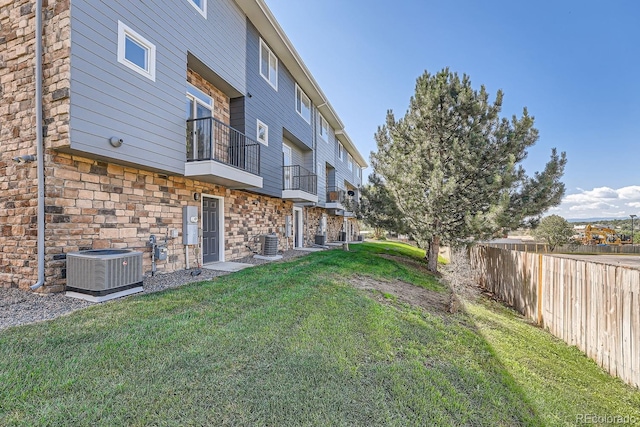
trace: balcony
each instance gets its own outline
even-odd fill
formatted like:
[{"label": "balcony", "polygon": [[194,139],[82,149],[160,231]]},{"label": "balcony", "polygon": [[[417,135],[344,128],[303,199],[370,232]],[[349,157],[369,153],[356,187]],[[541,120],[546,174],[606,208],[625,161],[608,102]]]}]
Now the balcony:
[{"label": "balcony", "polygon": [[344,210],[343,202],[346,196],[345,190],[337,187],[327,187],[327,192],[325,208],[330,209],[335,209]]},{"label": "balcony", "polygon": [[295,202],[309,202],[318,203],[317,189],[317,176],[299,165],[293,165],[291,166],[283,166],[283,189],[282,198],[285,199],[292,200]]},{"label": "balcony", "polygon": [[[335,215],[349,217],[356,217],[354,212],[358,205],[357,196],[354,191],[349,191],[336,187],[327,187],[327,195],[325,207],[327,209]],[[345,203],[348,199],[349,203]]]},{"label": "balcony", "polygon": [[260,176],[260,143],[249,138],[240,132],[213,118],[212,117],[187,120],[187,161],[185,165],[185,175],[192,178],[221,185],[230,188],[262,188],[264,180]]}]

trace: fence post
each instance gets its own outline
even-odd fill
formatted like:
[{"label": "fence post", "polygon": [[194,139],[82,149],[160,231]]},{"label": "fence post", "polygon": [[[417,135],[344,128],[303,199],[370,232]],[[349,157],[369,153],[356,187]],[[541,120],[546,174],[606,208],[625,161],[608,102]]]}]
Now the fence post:
[{"label": "fence post", "polygon": [[542,280],[543,276],[542,267],[543,255],[539,253],[538,258],[539,258],[538,271],[537,295],[537,321],[538,325],[542,326],[542,305],[543,295],[542,290],[543,292]]}]

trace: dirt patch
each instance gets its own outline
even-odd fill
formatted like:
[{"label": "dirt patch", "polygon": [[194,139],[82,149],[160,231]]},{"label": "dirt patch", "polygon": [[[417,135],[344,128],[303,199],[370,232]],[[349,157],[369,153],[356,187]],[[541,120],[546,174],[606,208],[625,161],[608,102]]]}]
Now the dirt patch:
[{"label": "dirt patch", "polygon": [[377,280],[366,276],[355,275],[350,281],[351,285],[359,289],[380,292],[381,294],[373,293],[377,300],[384,303],[389,303],[389,299],[385,298],[384,294],[389,294],[395,296],[397,300],[414,306],[418,306],[424,308],[433,313],[448,313],[455,312],[458,308],[457,300],[451,291],[443,292],[438,292],[419,287],[402,281],[396,281],[390,282]]},{"label": "dirt patch", "polygon": [[408,258],[404,256],[397,256],[386,254],[379,254],[379,256],[413,268],[422,272],[433,276],[434,274],[427,269],[426,263],[415,259]]}]

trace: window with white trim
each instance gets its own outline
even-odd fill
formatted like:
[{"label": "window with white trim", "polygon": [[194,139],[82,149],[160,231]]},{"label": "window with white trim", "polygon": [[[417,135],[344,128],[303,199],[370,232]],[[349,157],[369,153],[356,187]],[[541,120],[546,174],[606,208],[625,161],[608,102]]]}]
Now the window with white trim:
[{"label": "window with white trim", "polygon": [[353,159],[351,155],[349,153],[348,156],[348,167],[349,171],[353,171]]},{"label": "window with white trim", "polygon": [[271,50],[261,38],[260,40],[260,73],[265,80],[277,91],[278,87],[278,59]]},{"label": "window with white trim", "polygon": [[344,148],[342,144],[340,143],[338,143],[338,156],[340,161],[344,161]]},{"label": "window with white trim", "polygon": [[268,126],[259,120],[257,120],[257,135],[256,137],[258,141],[267,146],[268,146]]},{"label": "window with white trim", "polygon": [[319,114],[320,122],[320,137],[326,142],[330,141],[329,140],[329,130],[328,132],[329,127],[328,123],[321,114],[320,116]]},{"label": "window with white trim", "polygon": [[117,54],[118,62],[152,80],[155,81],[156,67],[156,46],[122,22],[118,20],[118,49]]},{"label": "window with white trim", "polygon": [[206,13],[207,9],[207,0],[188,0],[197,11],[202,14],[205,18],[207,17]]},{"label": "window with white trim", "polygon": [[301,117],[309,124],[311,120],[311,104],[310,100],[306,94],[302,91],[300,87],[296,83],[296,110]]},{"label": "window with white trim", "polygon": [[188,120],[212,117],[213,115],[214,102],[212,97],[202,91],[191,84],[187,83],[186,91],[187,101],[187,107],[186,116]]}]

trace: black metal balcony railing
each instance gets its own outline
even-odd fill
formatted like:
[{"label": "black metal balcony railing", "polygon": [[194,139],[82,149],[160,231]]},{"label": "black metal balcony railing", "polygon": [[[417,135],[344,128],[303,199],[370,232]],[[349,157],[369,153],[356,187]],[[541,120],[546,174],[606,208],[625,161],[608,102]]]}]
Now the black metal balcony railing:
[{"label": "black metal balcony railing", "polygon": [[327,187],[327,197],[326,201],[329,203],[343,203],[343,202],[345,198],[346,194],[345,190],[342,189],[337,187]]},{"label": "black metal balcony railing", "polygon": [[293,165],[291,166],[283,166],[283,178],[284,190],[300,190],[317,196],[317,175],[298,165]]},{"label": "black metal balcony railing", "polygon": [[193,161],[214,160],[237,168],[256,175],[260,175],[260,143],[249,138],[247,136],[214,118],[213,117],[187,120],[187,161]]}]

